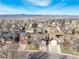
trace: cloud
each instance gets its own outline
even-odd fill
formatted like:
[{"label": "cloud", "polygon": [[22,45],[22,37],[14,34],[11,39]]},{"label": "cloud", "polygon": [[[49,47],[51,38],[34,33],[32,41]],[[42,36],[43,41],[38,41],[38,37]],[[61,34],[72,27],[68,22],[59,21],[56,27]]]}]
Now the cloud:
[{"label": "cloud", "polygon": [[20,10],[16,8],[13,8],[12,6],[12,8],[2,4],[0,4],[0,14],[24,14],[26,11],[25,10],[20,8]]},{"label": "cloud", "polygon": [[51,0],[25,0],[32,4],[38,6],[49,6],[51,2]]},{"label": "cloud", "polygon": [[[38,15],[79,15],[78,9],[79,10],[78,6],[76,7],[70,7],[72,8],[66,7],[62,9],[52,9],[50,8],[36,11],[31,10],[27,9],[20,8],[19,10],[19,8],[17,9],[18,8],[9,7],[3,4],[0,4],[0,15],[3,14],[25,14]],[[56,6],[56,8],[57,8],[57,7]],[[50,12],[49,13],[49,11],[50,11]]]}]

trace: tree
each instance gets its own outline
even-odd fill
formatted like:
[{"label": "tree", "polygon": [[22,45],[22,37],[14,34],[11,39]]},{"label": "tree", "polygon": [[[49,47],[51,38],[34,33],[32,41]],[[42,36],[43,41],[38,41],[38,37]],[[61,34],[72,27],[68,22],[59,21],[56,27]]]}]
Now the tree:
[{"label": "tree", "polygon": [[75,29],[72,29],[72,34],[75,34]]},{"label": "tree", "polygon": [[38,24],[37,23],[33,23],[32,26],[33,28],[37,28]]},{"label": "tree", "polygon": [[34,33],[36,33],[36,29],[38,25],[37,23],[33,23],[32,26],[34,29]]}]

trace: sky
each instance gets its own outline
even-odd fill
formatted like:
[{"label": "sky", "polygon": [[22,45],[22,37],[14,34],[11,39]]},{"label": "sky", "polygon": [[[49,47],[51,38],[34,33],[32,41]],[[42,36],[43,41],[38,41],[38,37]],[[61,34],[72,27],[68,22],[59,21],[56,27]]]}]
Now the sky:
[{"label": "sky", "polygon": [[0,15],[9,14],[25,14],[38,15],[79,15],[79,0],[0,0]]}]

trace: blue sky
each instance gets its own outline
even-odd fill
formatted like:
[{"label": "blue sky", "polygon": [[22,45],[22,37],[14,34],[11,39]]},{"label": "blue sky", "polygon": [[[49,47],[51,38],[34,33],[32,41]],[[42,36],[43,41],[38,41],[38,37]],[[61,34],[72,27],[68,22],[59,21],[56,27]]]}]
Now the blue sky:
[{"label": "blue sky", "polygon": [[79,15],[79,0],[0,0],[0,12],[1,16],[3,14],[26,14],[39,15]]}]

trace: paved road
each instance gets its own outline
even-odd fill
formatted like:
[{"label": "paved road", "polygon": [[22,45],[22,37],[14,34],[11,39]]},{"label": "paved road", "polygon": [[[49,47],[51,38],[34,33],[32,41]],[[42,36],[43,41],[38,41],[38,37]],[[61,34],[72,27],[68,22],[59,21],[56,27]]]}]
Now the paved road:
[{"label": "paved road", "polygon": [[30,55],[32,56],[28,59],[79,59],[79,57],[73,56],[68,55],[58,54],[46,53],[47,52],[43,53],[41,52],[37,52]]},{"label": "paved road", "polygon": [[[79,57],[74,56],[70,55],[60,54],[55,54],[44,52],[25,52],[21,53],[21,52],[17,54],[17,51],[13,56],[12,54],[13,58],[1,58],[0,56],[0,59],[79,59]],[[10,54],[10,56],[11,56],[11,55]]]}]

